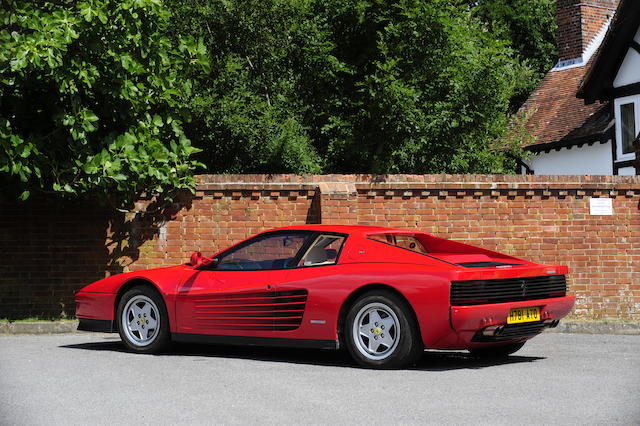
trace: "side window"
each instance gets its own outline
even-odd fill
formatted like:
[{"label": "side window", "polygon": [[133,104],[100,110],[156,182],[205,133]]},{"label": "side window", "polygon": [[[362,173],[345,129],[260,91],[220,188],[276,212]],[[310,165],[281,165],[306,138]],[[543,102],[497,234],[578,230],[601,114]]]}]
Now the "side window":
[{"label": "side window", "polygon": [[298,266],[313,266],[334,264],[337,262],[337,258],[346,237],[335,235],[320,235],[314,241],[299,262]]},{"label": "side window", "polygon": [[218,257],[217,270],[250,270],[273,269],[282,269],[293,266],[292,262],[305,243],[306,239],[309,238],[309,234],[297,233],[292,233],[288,234],[282,234],[270,235],[258,237],[239,247],[231,250]]}]

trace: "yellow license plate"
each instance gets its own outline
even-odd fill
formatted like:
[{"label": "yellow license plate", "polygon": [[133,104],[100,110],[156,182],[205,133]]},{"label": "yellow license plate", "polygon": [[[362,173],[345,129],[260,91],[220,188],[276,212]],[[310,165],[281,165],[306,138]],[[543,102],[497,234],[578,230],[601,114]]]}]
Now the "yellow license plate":
[{"label": "yellow license plate", "polygon": [[540,321],[540,307],[526,307],[524,308],[515,308],[511,309],[509,315],[507,319],[507,324],[513,324],[531,322],[535,322]]}]

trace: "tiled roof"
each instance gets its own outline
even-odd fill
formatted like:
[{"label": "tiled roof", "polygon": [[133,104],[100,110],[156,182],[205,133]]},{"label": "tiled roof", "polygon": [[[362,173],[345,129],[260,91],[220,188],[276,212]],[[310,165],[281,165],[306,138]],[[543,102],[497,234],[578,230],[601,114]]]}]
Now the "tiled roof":
[{"label": "tiled roof", "polygon": [[584,76],[591,64],[583,66],[550,71],[545,77],[534,92],[520,109],[520,114],[524,113],[531,114],[525,126],[534,138],[528,146],[562,142],[599,134],[606,130],[611,124],[611,120],[608,103],[601,104],[597,103],[585,105],[584,100],[576,98],[577,91]]}]

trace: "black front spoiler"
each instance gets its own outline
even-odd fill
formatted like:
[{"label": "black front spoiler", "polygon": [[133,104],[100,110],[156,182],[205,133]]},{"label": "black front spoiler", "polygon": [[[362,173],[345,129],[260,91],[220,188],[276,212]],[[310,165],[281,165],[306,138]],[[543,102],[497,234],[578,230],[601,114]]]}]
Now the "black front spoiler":
[{"label": "black front spoiler", "polygon": [[99,320],[91,319],[79,318],[79,324],[77,330],[82,331],[98,332],[102,332],[113,333],[117,331],[114,321],[110,320]]}]

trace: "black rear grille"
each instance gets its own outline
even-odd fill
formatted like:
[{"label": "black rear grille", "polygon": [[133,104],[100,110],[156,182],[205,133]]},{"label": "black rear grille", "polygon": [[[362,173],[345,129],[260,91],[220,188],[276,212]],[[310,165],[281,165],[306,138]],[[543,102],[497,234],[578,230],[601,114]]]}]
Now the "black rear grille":
[{"label": "black rear grille", "polygon": [[478,331],[471,341],[476,342],[489,342],[506,341],[532,337],[542,332],[547,326],[542,323],[533,323],[529,324],[517,324],[504,326],[500,334],[493,336],[483,336],[482,331]]},{"label": "black rear grille", "polygon": [[502,279],[464,281],[451,281],[450,297],[451,305],[457,306],[462,305],[475,305],[519,301],[541,299],[565,296],[567,288],[565,275],[542,276]]}]

